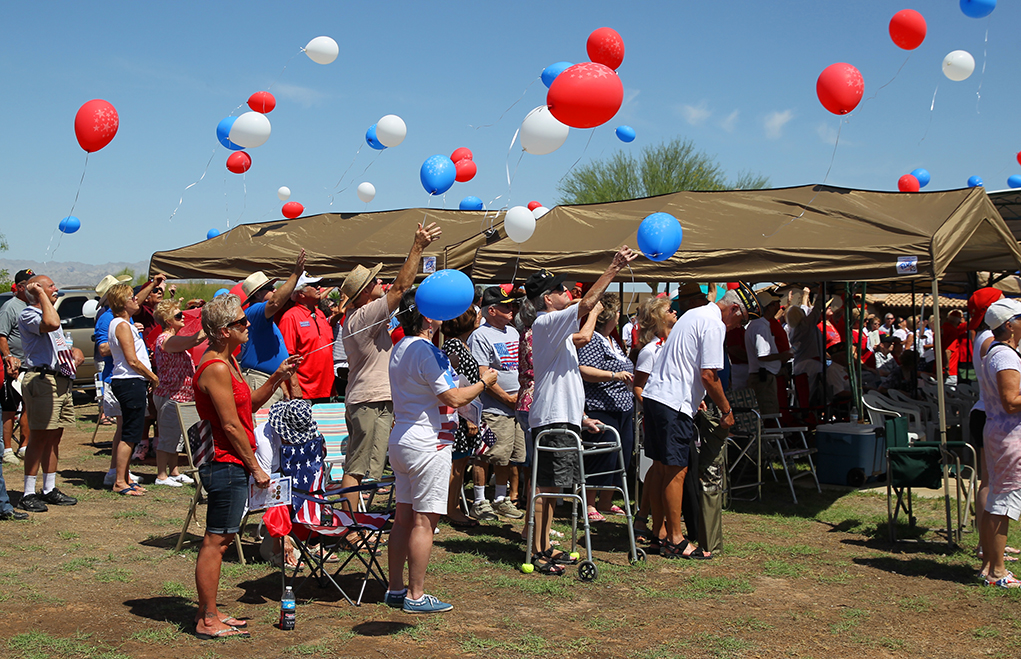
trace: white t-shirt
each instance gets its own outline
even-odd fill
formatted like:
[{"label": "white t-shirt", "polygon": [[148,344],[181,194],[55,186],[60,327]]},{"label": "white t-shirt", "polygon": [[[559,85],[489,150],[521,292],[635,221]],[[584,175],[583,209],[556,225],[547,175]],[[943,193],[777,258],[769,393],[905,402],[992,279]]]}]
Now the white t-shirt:
[{"label": "white t-shirt", "polygon": [[632,342],[632,334],[634,327],[634,322],[630,320],[623,326],[622,332],[622,338],[629,351],[633,347]]},{"label": "white t-shirt", "polygon": [[458,426],[456,410],[441,403],[437,397],[448,390],[456,387],[455,380],[456,376],[445,354],[422,337],[405,337],[392,350],[388,369],[390,381],[399,384],[391,389],[395,424],[390,434],[388,444],[424,451],[437,451],[451,446],[454,441],[454,432]]},{"label": "white t-shirt", "polygon": [[145,378],[142,374],[134,370],[127,362],[119,340],[116,336],[116,330],[119,325],[126,324],[131,331],[135,353],[138,359],[145,367],[151,371],[151,365],[147,349],[136,326],[132,323],[120,317],[115,317],[110,324],[109,333],[110,337],[109,344],[114,363],[111,379]]},{"label": "white t-shirt", "polygon": [[835,363],[831,363],[826,370],[826,376],[829,387],[829,391],[831,396],[850,391],[850,380],[847,370],[842,365]]},{"label": "white t-shirt", "polygon": [[760,368],[765,368],[769,372],[775,375],[779,373],[782,364],[779,360],[767,361],[760,361],[759,358],[779,353],[776,346],[770,327],[769,320],[763,317],[758,317],[747,324],[745,336],[745,346],[748,359],[748,370],[750,374],[757,374]]},{"label": "white t-shirt", "polygon": [[893,337],[901,340],[904,345],[906,345],[908,340],[909,334],[908,330],[902,328],[898,328],[893,331]]},{"label": "white t-shirt", "polygon": [[665,342],[658,339],[643,347],[638,356],[635,371],[637,373],[651,374],[655,363],[660,353]]},{"label": "white t-shirt", "polygon": [[655,363],[647,385],[643,392],[643,398],[650,398],[692,418],[706,393],[701,377],[701,370],[718,370],[724,367],[724,345],[726,330],[718,304],[709,304],[686,312],[675,324]]},{"label": "white t-shirt", "polygon": [[[916,351],[920,353],[922,362],[928,362],[934,360],[935,356],[933,347],[934,341],[934,333],[930,328],[916,331],[915,347]],[[925,348],[928,344],[930,347]]]},{"label": "white t-shirt", "polygon": [[272,474],[279,472],[280,468],[281,441],[277,433],[269,426],[268,422],[264,422],[254,427],[254,435],[256,443],[255,456],[260,466],[265,473]]},{"label": "white t-shirt", "polygon": [[558,311],[540,313],[534,323],[532,330],[532,350],[534,381],[533,399],[529,412],[529,426],[534,428],[555,423],[568,423],[580,426],[584,415],[584,385],[581,377],[577,352],[571,338],[580,328],[577,304]]},{"label": "white t-shirt", "polygon": [[987,392],[983,385],[985,380],[984,376],[985,364],[980,348],[987,339],[992,338],[992,331],[987,328],[977,335],[973,347],[973,367],[975,371],[975,377],[979,384],[979,398],[971,410],[977,410],[986,411],[984,400],[988,395],[998,395],[998,392]]}]

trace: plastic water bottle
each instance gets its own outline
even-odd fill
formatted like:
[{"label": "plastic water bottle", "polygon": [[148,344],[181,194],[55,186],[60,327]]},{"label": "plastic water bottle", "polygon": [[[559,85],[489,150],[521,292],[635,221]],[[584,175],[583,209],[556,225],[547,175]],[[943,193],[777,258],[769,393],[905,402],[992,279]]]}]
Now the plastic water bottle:
[{"label": "plastic water bottle", "polygon": [[281,599],[280,629],[285,630],[294,630],[296,617],[296,602],[294,593],[291,586],[286,587]]}]

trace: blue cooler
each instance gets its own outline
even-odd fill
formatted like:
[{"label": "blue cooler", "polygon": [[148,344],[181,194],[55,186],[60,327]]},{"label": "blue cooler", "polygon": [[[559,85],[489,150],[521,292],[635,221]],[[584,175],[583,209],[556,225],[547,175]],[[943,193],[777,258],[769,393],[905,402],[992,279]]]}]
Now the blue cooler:
[{"label": "blue cooler", "polygon": [[853,423],[837,423],[816,427],[816,443],[817,451],[816,462],[818,479],[821,483],[858,487],[886,472],[886,459],[885,440],[880,430],[881,426]]}]

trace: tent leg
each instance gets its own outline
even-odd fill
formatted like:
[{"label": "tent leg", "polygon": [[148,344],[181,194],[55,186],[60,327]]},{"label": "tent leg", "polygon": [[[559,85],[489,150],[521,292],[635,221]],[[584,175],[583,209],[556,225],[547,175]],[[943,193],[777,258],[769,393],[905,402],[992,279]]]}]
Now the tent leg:
[{"label": "tent leg", "polygon": [[[945,453],[946,437],[946,429],[945,394],[943,374],[943,366],[944,348],[942,344],[938,281],[933,277],[932,284],[935,344],[939,348],[935,351],[936,365],[937,395],[939,416],[938,423],[939,440]],[[949,487],[949,477],[948,466],[944,458],[943,463],[943,479],[948,547],[953,548],[955,544],[956,534],[952,526]]]}]

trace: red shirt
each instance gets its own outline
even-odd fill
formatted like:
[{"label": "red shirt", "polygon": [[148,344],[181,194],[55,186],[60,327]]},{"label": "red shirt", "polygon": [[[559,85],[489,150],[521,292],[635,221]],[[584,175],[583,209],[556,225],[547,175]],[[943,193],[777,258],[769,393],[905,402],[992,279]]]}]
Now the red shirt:
[{"label": "red shirt", "polygon": [[837,329],[832,322],[823,321],[818,324],[819,331],[825,335],[825,348],[827,349],[841,342],[841,337]]},{"label": "red shirt", "polygon": [[737,326],[726,333],[725,345],[732,364],[747,365],[748,363],[744,339],[746,329],[742,326]]},{"label": "red shirt", "polygon": [[332,350],[327,347],[333,342],[333,332],[327,317],[320,311],[313,312],[303,305],[298,304],[285,312],[281,318],[279,325],[289,355],[302,355],[305,359],[298,368],[297,375],[305,399],[326,398],[331,396],[334,383],[333,359]]},{"label": "red shirt", "polygon": [[778,353],[782,353],[791,349],[788,335],[779,321],[774,317],[769,319],[770,328]]},{"label": "red shirt", "polygon": [[955,325],[948,322],[941,325],[941,341],[943,350],[951,352],[947,361],[947,373],[950,377],[958,375],[958,365],[960,358],[960,336],[966,336],[966,324]]},{"label": "red shirt", "polygon": [[[193,382],[196,410],[200,418],[210,422],[214,444],[214,455],[212,460],[216,462],[228,462],[238,464],[244,464],[224,432],[220,418],[209,396],[200,390],[197,384],[199,377],[207,366],[217,361],[227,363],[215,358],[200,365],[196,371]],[[231,379],[233,395],[239,420],[246,433],[253,453],[256,448],[251,401],[251,390],[247,383],[234,377],[234,370],[231,368]],[[240,372],[237,362],[231,357],[234,367]]]}]

